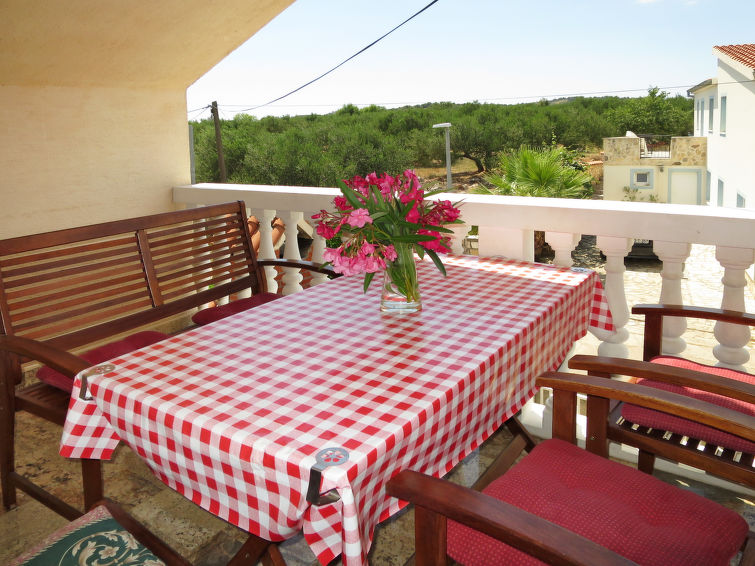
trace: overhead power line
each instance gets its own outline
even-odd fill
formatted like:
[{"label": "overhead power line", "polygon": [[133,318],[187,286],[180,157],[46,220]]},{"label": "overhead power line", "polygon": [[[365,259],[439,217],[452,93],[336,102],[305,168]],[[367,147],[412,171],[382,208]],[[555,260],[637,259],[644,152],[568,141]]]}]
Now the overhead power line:
[{"label": "overhead power line", "polygon": [[329,70],[315,78],[293,90],[275,99],[263,104],[241,110],[238,112],[243,112],[255,110],[272,104],[293,94],[321,79],[367,50],[392,33],[428,9],[440,0],[433,0],[417,12],[383,35]]},{"label": "overhead power line", "polygon": [[[475,99],[476,102],[483,102],[553,99],[583,96],[622,94],[636,92],[646,92],[648,87],[616,90],[577,92],[567,93],[532,95]],[[353,103],[357,107],[377,106],[403,106],[423,104],[430,101],[425,100],[419,101],[375,101],[367,103]],[[343,103],[302,103],[298,104],[284,104],[275,106],[288,108],[305,107],[335,107],[343,105]],[[249,105],[218,105],[222,108],[225,108],[234,113],[239,113],[269,105],[273,103],[268,103],[250,108],[242,108]],[[686,85],[658,86],[660,90],[687,89],[692,88],[696,84],[684,84]],[[755,82],[755,78],[741,81],[730,81],[717,83],[718,85],[741,84]],[[189,111],[189,113],[210,109],[209,105]]]}]

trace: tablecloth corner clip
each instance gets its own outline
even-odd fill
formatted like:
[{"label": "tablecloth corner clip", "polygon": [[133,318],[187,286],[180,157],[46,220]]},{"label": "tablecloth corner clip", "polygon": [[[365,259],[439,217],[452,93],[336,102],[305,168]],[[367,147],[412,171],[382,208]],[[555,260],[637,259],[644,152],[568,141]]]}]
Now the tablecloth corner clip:
[{"label": "tablecloth corner clip", "polygon": [[348,451],[340,447],[330,447],[320,450],[316,455],[316,463],[311,467],[309,482],[307,490],[306,500],[311,504],[319,506],[336,502],[340,500],[340,496],[335,488],[321,494],[320,488],[322,477],[322,473],[326,467],[339,465],[347,461],[349,457]]},{"label": "tablecloth corner clip", "polygon": [[101,375],[113,371],[116,367],[112,364],[101,364],[88,369],[80,373],[81,385],[79,392],[79,399],[89,401],[93,400],[93,397],[88,389],[88,378],[95,375]]}]

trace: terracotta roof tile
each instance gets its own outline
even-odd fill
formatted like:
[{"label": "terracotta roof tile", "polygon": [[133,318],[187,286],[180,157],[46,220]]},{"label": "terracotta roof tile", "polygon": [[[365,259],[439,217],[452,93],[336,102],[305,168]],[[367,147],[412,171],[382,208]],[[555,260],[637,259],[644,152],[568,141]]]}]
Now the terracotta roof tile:
[{"label": "terracotta roof tile", "polygon": [[739,45],[715,46],[714,49],[745,65],[751,69],[755,69],[755,44],[741,44]]}]

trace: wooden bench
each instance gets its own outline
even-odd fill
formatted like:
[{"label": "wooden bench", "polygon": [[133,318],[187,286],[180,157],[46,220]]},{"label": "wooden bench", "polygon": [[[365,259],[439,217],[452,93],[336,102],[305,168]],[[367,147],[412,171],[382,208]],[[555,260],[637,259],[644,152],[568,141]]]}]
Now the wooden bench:
[{"label": "wooden bench", "polygon": [[[20,489],[70,520],[83,513],[16,471],[14,450],[15,412],[23,410],[58,424],[64,424],[69,398],[65,386],[78,372],[102,360],[95,358],[105,355],[107,359],[167,336],[143,331],[208,303],[249,290],[253,296],[267,289],[263,265],[305,268],[332,276],[333,270],[310,262],[275,259],[257,260],[250,240],[244,202],[231,203],[127,219],[33,235],[0,240],[0,427],[0,478],[5,508],[16,504],[16,489]],[[82,459],[85,510],[103,497],[101,462]],[[57,387],[40,382],[21,388],[24,370],[32,360],[45,366],[40,372],[57,376]]]}]

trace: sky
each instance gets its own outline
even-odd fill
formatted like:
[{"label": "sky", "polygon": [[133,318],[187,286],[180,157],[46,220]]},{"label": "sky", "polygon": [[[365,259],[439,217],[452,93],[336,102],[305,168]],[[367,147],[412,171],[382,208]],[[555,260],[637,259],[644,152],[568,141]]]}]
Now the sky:
[{"label": "sky", "polygon": [[317,82],[276,103],[252,110],[297,88],[331,69],[425,7],[432,0],[298,0],[187,89],[188,118],[196,121],[210,116],[208,105],[217,100],[222,118],[231,118],[240,111],[257,117],[331,113],[350,103],[362,108],[373,104],[389,108],[445,101],[460,103],[472,101],[511,104],[578,95],[643,96],[652,85],[673,94],[686,94],[686,89],[716,74],[716,62],[712,46],[755,42],[755,0],[438,0],[435,4],[367,50]]}]

